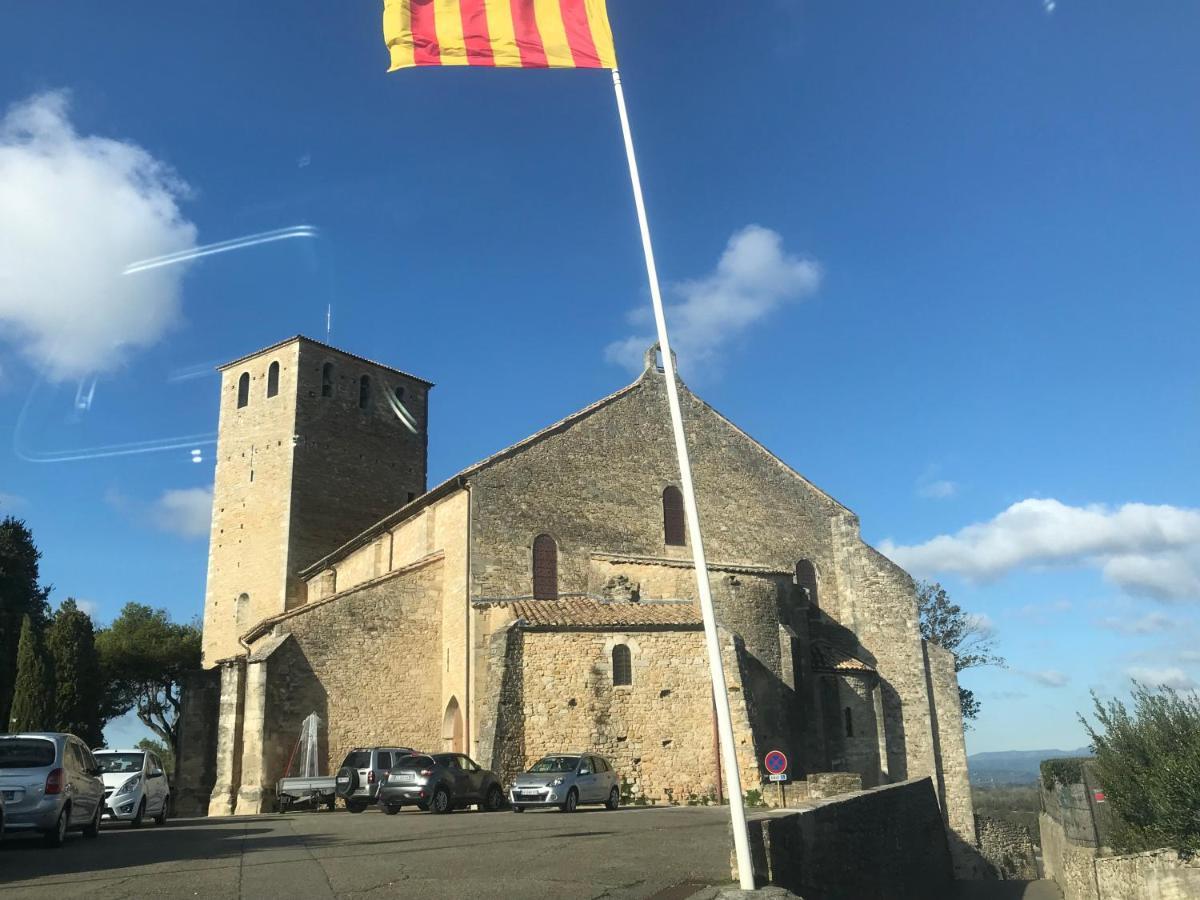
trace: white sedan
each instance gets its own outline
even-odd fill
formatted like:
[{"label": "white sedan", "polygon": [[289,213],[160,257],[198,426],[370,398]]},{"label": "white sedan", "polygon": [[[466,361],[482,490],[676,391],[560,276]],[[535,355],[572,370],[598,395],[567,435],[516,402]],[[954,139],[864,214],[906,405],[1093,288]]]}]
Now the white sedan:
[{"label": "white sedan", "polygon": [[146,816],[151,816],[157,825],[164,824],[168,814],[170,799],[170,785],[160,759],[154,753],[137,749],[127,750],[95,750],[93,755],[101,769],[105,792],[105,806],[102,817],[106,821],[128,821],[133,828],[140,827]]}]

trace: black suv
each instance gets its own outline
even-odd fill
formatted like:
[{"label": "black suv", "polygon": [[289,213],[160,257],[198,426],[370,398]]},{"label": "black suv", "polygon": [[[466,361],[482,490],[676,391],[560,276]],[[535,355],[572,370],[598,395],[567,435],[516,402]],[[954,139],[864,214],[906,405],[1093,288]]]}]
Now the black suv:
[{"label": "black suv", "polygon": [[442,814],[477,803],[481,810],[494,811],[501,809],[505,801],[504,791],[495,773],[481,767],[465,755],[453,753],[411,754],[395,762],[388,778],[380,783],[376,801],[386,814],[396,814],[404,805],[415,805],[420,809]]}]

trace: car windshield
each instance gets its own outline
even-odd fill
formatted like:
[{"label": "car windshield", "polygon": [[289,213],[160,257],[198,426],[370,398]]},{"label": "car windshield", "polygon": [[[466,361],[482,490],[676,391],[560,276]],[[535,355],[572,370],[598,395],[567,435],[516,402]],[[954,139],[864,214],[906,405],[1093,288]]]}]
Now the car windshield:
[{"label": "car windshield", "polygon": [[579,756],[548,756],[540,760],[531,767],[529,771],[535,773],[570,772],[574,771],[579,761]]},{"label": "car windshield", "polygon": [[435,762],[433,758],[423,755],[416,754],[403,757],[395,764],[394,769],[409,770],[417,770],[431,768],[435,766]]},{"label": "car windshield", "polygon": [[49,766],[54,763],[56,754],[54,742],[43,739],[17,738],[0,738],[0,769],[35,768]]},{"label": "car windshield", "polygon": [[93,753],[96,760],[103,774],[124,774],[137,773],[142,771],[144,760],[144,753]]}]

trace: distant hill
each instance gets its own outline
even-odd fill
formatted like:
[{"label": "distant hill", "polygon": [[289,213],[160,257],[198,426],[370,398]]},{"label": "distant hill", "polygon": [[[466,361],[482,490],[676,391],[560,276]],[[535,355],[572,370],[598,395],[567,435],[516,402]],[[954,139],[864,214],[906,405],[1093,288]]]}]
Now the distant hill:
[{"label": "distant hill", "polygon": [[1090,748],[1084,747],[1068,751],[1055,749],[1020,751],[1002,751],[977,753],[968,757],[969,777],[971,785],[984,786],[1033,784],[1038,780],[1040,763],[1048,758],[1091,756]]}]

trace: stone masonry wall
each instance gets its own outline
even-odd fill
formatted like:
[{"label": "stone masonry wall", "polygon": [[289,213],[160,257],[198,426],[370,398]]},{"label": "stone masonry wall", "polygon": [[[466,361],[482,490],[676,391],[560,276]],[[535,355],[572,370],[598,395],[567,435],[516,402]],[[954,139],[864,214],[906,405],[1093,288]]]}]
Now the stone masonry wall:
[{"label": "stone masonry wall", "polygon": [[923,778],[821,801],[802,811],[773,813],[750,821],[750,836],[756,879],[784,887],[807,900],[929,900],[949,895],[952,884],[952,867],[944,827],[931,779]]},{"label": "stone masonry wall", "polygon": [[1034,880],[1039,877],[1035,841],[1026,826],[986,816],[975,816],[977,840],[980,852],[991,868],[989,873],[1001,880]]}]

